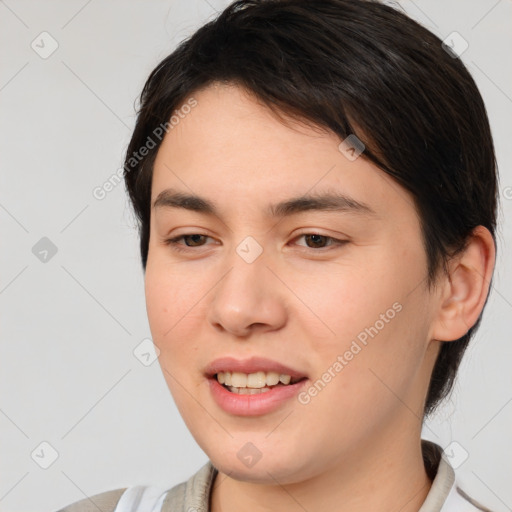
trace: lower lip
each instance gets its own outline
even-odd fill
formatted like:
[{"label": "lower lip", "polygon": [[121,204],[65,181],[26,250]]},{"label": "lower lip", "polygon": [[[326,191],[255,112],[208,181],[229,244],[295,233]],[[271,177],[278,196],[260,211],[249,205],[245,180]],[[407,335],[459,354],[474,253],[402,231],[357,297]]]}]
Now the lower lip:
[{"label": "lower lip", "polygon": [[294,384],[273,387],[268,391],[251,395],[242,395],[231,392],[222,385],[214,378],[208,378],[211,392],[216,403],[225,411],[231,414],[243,416],[254,416],[261,415],[272,412],[278,409],[287,401],[296,396],[307,381],[307,378]]}]

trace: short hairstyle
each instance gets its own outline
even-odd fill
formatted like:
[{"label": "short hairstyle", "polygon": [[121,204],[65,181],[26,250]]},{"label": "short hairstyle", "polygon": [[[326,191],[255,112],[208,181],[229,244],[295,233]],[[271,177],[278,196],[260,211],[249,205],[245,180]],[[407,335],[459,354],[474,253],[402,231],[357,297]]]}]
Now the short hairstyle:
[{"label": "short hairstyle", "polygon": [[[365,149],[362,155],[389,175],[412,195],[419,218],[428,264],[426,283],[433,287],[439,272],[446,271],[449,259],[464,249],[474,227],[481,225],[490,230],[496,246],[497,174],[494,147],[485,105],[473,79],[461,61],[438,37],[397,9],[372,0],[240,0],[234,2],[184,41],[152,71],[142,90],[136,124],[125,157],[124,178],[138,223],[142,264],[145,272],[148,252],[153,166],[161,138],[144,158],[133,158],[152,136],[156,127],[168,123],[173,113],[193,94],[217,82],[241,86],[277,114],[328,129],[344,139],[353,133],[363,142]],[[433,369],[423,414],[428,416],[450,392],[463,354],[481,320],[481,316],[460,340],[442,343]]]}]

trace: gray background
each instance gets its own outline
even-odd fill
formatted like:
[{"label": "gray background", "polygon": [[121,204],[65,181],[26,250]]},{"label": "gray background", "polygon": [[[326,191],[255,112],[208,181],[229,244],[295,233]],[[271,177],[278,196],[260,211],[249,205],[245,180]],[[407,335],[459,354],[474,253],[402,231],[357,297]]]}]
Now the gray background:
[{"label": "gray background", "polygon": [[[134,123],[134,102],[150,70],[182,40],[228,3],[213,0],[131,1],[52,1],[0,0],[1,104],[0,146],[1,164],[0,211],[2,249],[0,253],[1,365],[0,427],[1,431],[0,484],[0,511],[18,512],[31,510],[50,511],[101,491],[136,484],[173,485],[191,476],[207,459],[183,425],[156,362],[146,367],[132,352],[150,333],[145,311],[143,279],[134,220],[121,182],[100,201],[92,195],[122,166],[122,157]],[[512,77],[509,57],[512,37],[512,2],[508,0],[399,1],[400,6],[443,39],[455,30],[470,44],[461,57],[477,81],[488,107],[501,171],[501,223],[499,256],[494,285],[482,326],[465,357],[453,396],[424,429],[423,436],[451,449],[458,478],[470,494],[498,512],[511,510],[512,351],[509,331],[512,303],[510,235],[512,203],[511,145]],[[47,237],[58,252],[41,253],[49,243],[41,238]],[[54,43],[56,51],[47,57]]]}]

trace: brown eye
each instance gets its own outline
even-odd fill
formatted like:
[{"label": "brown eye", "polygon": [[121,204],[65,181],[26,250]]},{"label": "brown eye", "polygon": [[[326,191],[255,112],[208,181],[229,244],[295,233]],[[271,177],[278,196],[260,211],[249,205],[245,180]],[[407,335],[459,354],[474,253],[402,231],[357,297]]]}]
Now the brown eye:
[{"label": "brown eye", "polygon": [[[180,251],[184,252],[195,247],[200,247],[207,244],[203,243],[206,239],[211,238],[206,235],[196,233],[190,234],[181,235],[177,237],[165,240],[164,243],[169,246],[174,250],[180,252]],[[185,241],[185,244],[181,243],[182,240]]]},{"label": "brown eye", "polygon": [[[337,245],[339,246],[343,245],[348,242],[345,240],[340,240],[329,236],[316,233],[303,233],[296,238],[296,240],[303,238],[306,242],[305,247],[311,249],[322,249]],[[299,245],[304,247],[303,243]]]},{"label": "brown eye", "polygon": [[183,235],[177,239],[179,239],[183,238],[186,242],[187,239],[192,240],[192,244],[185,243],[185,245],[193,247],[203,245],[200,243],[202,238],[206,238],[206,236],[204,235],[196,234],[192,234],[190,235]]},{"label": "brown eye", "polygon": [[313,246],[312,248],[324,247],[327,240],[331,239],[330,238],[322,235],[316,234],[307,234],[309,235],[304,235],[306,241],[307,240],[308,240],[312,242]]}]

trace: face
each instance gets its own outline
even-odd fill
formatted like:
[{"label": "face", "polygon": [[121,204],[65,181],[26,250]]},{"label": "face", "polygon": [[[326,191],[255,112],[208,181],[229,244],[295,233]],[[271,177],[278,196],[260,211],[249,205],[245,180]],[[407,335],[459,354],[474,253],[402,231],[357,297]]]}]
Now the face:
[{"label": "face", "polygon": [[[430,342],[436,301],[426,285],[427,263],[419,223],[410,195],[379,169],[354,152],[342,153],[338,136],[304,124],[284,123],[240,88],[216,84],[193,95],[197,103],[165,136],[154,164],[150,237],[145,283],[148,318],[164,376],[181,415],[195,439],[220,471],[245,481],[295,483],[316,476],[379,446],[393,446],[390,440],[420,433],[423,403],[435,355]],[[186,194],[203,199],[182,201]]]}]

